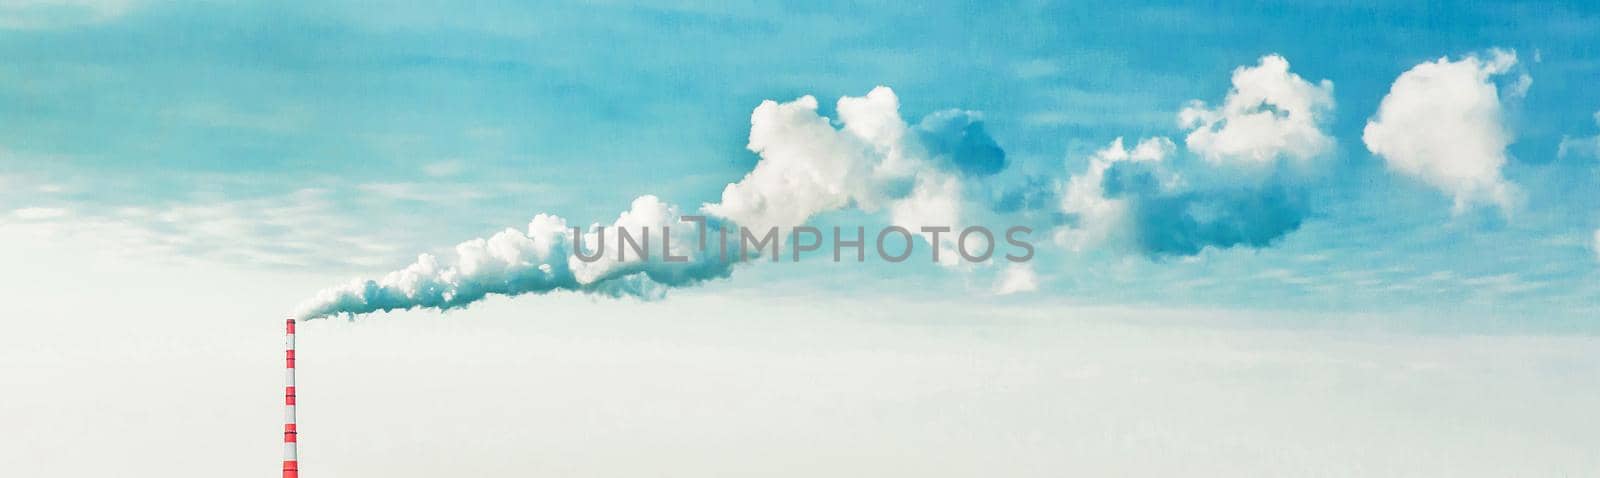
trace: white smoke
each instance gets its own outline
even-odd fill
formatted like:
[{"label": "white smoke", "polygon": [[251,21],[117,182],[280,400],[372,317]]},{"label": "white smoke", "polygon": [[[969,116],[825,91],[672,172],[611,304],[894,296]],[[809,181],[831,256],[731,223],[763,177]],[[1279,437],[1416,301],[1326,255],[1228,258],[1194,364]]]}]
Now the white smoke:
[{"label": "white smoke", "polygon": [[[702,252],[697,248],[699,233],[694,224],[683,222],[677,208],[647,194],[634,200],[632,206],[605,229],[593,224],[583,235],[583,243],[590,252],[602,246],[606,248],[597,260],[588,263],[576,256],[566,219],[541,213],[532,220],[525,231],[507,229],[488,238],[473,239],[456,245],[453,258],[443,260],[430,254],[421,254],[415,263],[375,280],[355,280],[345,285],[324,290],[298,307],[295,316],[304,319],[424,307],[444,310],[466,306],[492,294],[507,296],[565,290],[607,295],[651,297],[663,293],[663,287],[684,286],[727,275],[733,262],[714,252]],[[670,236],[670,255],[684,258],[681,262],[668,262],[662,249],[669,244],[649,243],[649,260],[636,255],[624,257],[609,252],[617,250],[623,228],[636,240],[659,241]]]},{"label": "white smoke", "polygon": [[[735,253],[724,255],[716,238],[733,223],[755,231],[758,236],[771,227],[788,228],[801,225],[820,214],[852,207],[871,212],[887,209],[890,222],[916,232],[923,225],[957,226],[966,216],[966,181],[1002,170],[1005,155],[985,132],[976,114],[955,109],[935,113],[916,126],[909,125],[899,114],[899,100],[891,89],[879,86],[863,97],[843,97],[838,103],[840,128],[817,113],[818,101],[809,95],[790,102],[765,101],[753,111],[748,149],[761,157],[754,169],[739,181],[726,186],[720,202],[704,204],[701,211],[709,217],[704,237],[698,224],[683,221],[680,209],[646,194],[608,226],[591,225],[582,236],[585,258],[600,247],[600,258],[591,262],[580,259],[566,219],[540,213],[524,230],[508,229],[485,239],[473,239],[457,245],[450,259],[423,253],[415,263],[375,280],[358,280],[322,291],[299,306],[294,316],[304,319],[416,308],[452,309],[466,306],[490,295],[516,295],[564,290],[612,296],[658,297],[670,289],[728,276],[745,257]],[[648,243],[649,257],[618,257],[622,233]],[[663,233],[670,231],[670,251],[663,251]],[[706,249],[699,248],[701,237],[713,238]]]}]

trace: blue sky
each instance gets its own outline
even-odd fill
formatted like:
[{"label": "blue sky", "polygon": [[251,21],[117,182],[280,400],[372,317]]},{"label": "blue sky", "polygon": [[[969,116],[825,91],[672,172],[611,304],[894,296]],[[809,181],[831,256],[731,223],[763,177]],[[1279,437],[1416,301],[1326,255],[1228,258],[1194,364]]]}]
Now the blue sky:
[{"label": "blue sky", "polygon": [[[994,5],[892,6],[763,8],[752,5],[479,5],[250,5],[135,2],[44,11],[22,5],[0,44],[0,132],[8,209],[62,209],[68,230],[73,220],[141,231],[162,253],[253,267],[301,267],[341,276],[377,274],[431,251],[551,212],[578,222],[608,221],[637,195],[654,194],[679,205],[713,202],[721,189],[750,170],[758,158],[744,148],[752,107],[814,94],[828,116],[834,99],[892,86],[908,121],[949,107],[977,111],[1010,164],[994,187],[1061,180],[1084,169],[1088,156],[1116,138],[1183,137],[1176,115],[1190,100],[1221,103],[1233,69],[1279,54],[1307,81],[1331,80],[1334,104],[1321,126],[1333,142],[1329,171],[1308,194],[1310,212],[1302,227],[1263,248],[1208,249],[1192,257],[1150,259],[1119,252],[1045,252],[1037,263],[1044,293],[1092,303],[1284,309],[1329,308],[1370,312],[1461,307],[1474,313],[1575,319],[1589,315],[1600,301],[1591,233],[1600,225],[1596,159],[1592,154],[1557,155],[1562,139],[1600,135],[1592,116],[1600,107],[1597,13],[1590,7],[1505,4],[1223,7]],[[1510,214],[1488,206],[1453,212],[1449,195],[1389,169],[1363,145],[1360,133],[1397,76],[1423,61],[1483,54],[1493,47],[1518,52],[1516,72],[1533,78],[1525,98],[1505,100],[1504,125],[1514,134],[1503,175],[1527,195]],[[900,281],[925,281],[943,291],[963,291],[971,281],[933,267],[886,274],[846,272],[897,294]],[[805,265],[784,269],[784,276],[819,273]]]},{"label": "blue sky", "polygon": [[[1600,8],[1589,2],[1317,2],[1184,5],[1007,3],[733,3],[187,2],[66,0],[0,2],[0,258],[0,297],[11,299],[0,339],[0,374],[19,391],[0,403],[0,422],[20,424],[19,443],[0,442],[0,461],[28,476],[104,475],[158,467],[179,476],[237,476],[244,466],[270,471],[278,457],[281,318],[321,290],[403,269],[424,253],[455,261],[455,244],[500,233],[517,240],[538,213],[558,214],[571,224],[610,223],[648,193],[686,213],[714,203],[731,218],[756,222],[777,213],[747,206],[764,198],[802,198],[760,168],[828,163],[820,144],[910,148],[915,180],[960,188],[925,205],[876,185],[839,181],[884,207],[801,210],[813,225],[880,226],[949,213],[995,225],[1031,224],[1039,250],[1023,288],[1005,267],[951,267],[925,262],[747,264],[654,302],[563,293],[487,300],[458,311],[408,310],[302,325],[303,464],[324,476],[551,475],[886,475],[914,470],[919,476],[1200,475],[1593,475],[1600,288]],[[1005,168],[992,173],[944,150],[953,136],[1002,148]],[[784,128],[757,141],[751,129],[808,124],[819,115],[830,122],[809,137]],[[873,126],[893,123],[906,137],[872,138]],[[209,450],[174,464],[168,448]],[[843,162],[884,160],[878,149]]]}]

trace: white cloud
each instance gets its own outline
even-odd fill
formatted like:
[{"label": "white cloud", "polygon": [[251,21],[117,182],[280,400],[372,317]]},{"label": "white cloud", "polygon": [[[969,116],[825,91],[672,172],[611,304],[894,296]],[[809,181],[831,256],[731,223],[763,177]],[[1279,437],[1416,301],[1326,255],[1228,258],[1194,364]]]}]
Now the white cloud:
[{"label": "white cloud", "polygon": [[848,206],[853,202],[866,208],[874,207],[879,201],[874,182],[874,170],[888,159],[883,157],[904,133],[905,125],[898,117],[898,101],[889,89],[880,87],[864,98],[840,100],[838,110],[844,130],[835,129],[827,119],[817,114],[818,103],[814,97],[806,96],[791,102],[764,101],[752,114],[748,148],[762,157],[754,169],[741,180],[726,187],[718,203],[705,205],[705,211],[751,228],[786,227],[802,224],[815,214]]},{"label": "white cloud", "polygon": [[[1571,156],[1587,156],[1596,158],[1600,158],[1600,135],[1586,137],[1563,137],[1558,149],[1558,157],[1565,158]],[[1594,120],[1597,126],[1600,126],[1600,112],[1594,113]]]},{"label": "white cloud", "polygon": [[1188,149],[1211,161],[1235,160],[1262,163],[1282,158],[1305,160],[1324,154],[1332,148],[1333,140],[1318,127],[1335,105],[1332,96],[1333,83],[1328,80],[1313,84],[1290,72],[1288,61],[1280,55],[1263,56],[1255,67],[1239,67],[1232,73],[1232,87],[1221,106],[1210,108],[1197,99],[1179,113],[1179,122],[1182,127],[1192,129],[1185,141]]},{"label": "white cloud", "polygon": [[361,200],[383,204],[393,204],[397,202],[412,202],[455,207],[469,206],[486,201],[495,201],[513,197],[537,194],[549,194],[551,189],[548,185],[539,183],[495,182],[435,182],[373,182],[356,184],[351,188],[355,191],[361,193]]},{"label": "white cloud", "polygon": [[[1159,163],[1174,153],[1176,147],[1171,140],[1163,137],[1143,139],[1131,150],[1124,147],[1123,138],[1118,138],[1105,148],[1094,153],[1090,158],[1087,170],[1083,173],[1071,176],[1065,184],[1061,202],[1061,210],[1077,219],[1074,227],[1065,228],[1057,232],[1056,241],[1078,252],[1096,246],[1121,233],[1127,217],[1127,207],[1124,200],[1109,197],[1104,189],[1105,175],[1113,164],[1126,161]],[[1177,178],[1168,176],[1165,186],[1173,186]]]},{"label": "white cloud", "polygon": [[74,27],[98,24],[117,19],[125,15],[135,7],[135,1],[129,0],[0,0],[0,29],[39,30]]},{"label": "white cloud", "polygon": [[1522,98],[1526,96],[1533,83],[1532,76],[1524,72],[1512,83],[1507,87],[1507,95],[1511,98]]},{"label": "white cloud", "polygon": [[1031,263],[1014,263],[1008,265],[1001,273],[999,279],[994,288],[994,293],[998,295],[1009,295],[1018,293],[1038,291],[1038,280],[1037,275]]},{"label": "white cloud", "polygon": [[1127,150],[1120,138],[1091,156],[1086,171],[1069,178],[1061,188],[1061,210],[1070,224],[1055,233],[1056,242],[1077,251],[1106,242],[1149,256],[1192,256],[1207,248],[1266,247],[1298,228],[1308,215],[1304,190],[1292,177],[1321,165],[1310,161],[1331,151],[1333,140],[1319,127],[1333,107],[1331,82],[1325,80],[1315,85],[1290,72],[1287,59],[1269,54],[1256,65],[1234,69],[1231,88],[1221,106],[1211,110],[1196,100],[1178,114],[1180,124],[1193,129],[1184,142],[1200,161],[1176,154],[1177,146],[1167,138],[1150,138]]},{"label": "white cloud", "polygon": [[54,241],[90,237],[112,244],[106,251],[129,256],[149,256],[180,262],[201,260],[261,266],[371,266],[403,259],[398,247],[376,237],[377,231],[364,231],[349,217],[366,211],[353,211],[331,197],[331,191],[307,188],[279,195],[245,199],[190,201],[104,208],[92,203],[74,204],[74,208],[34,207],[13,210],[9,216],[23,221],[15,224]]},{"label": "white cloud", "polygon": [[463,171],[464,167],[463,162],[459,160],[448,160],[431,163],[423,166],[422,170],[426,175],[437,178],[448,177],[457,175]]},{"label": "white cloud", "polygon": [[1517,62],[1515,52],[1492,49],[1486,56],[1470,55],[1454,62],[1446,58],[1420,64],[1400,75],[1382,101],[1378,111],[1365,127],[1363,139],[1370,151],[1384,159],[1391,169],[1424,182],[1453,196],[1455,212],[1460,213],[1475,203],[1489,202],[1509,211],[1516,193],[1516,187],[1504,178],[1501,171],[1507,160],[1506,146],[1512,141],[1512,134],[1505,125],[1500,95],[1491,78],[1508,72]]},{"label": "white cloud", "polygon": [[19,219],[31,221],[36,221],[54,219],[64,217],[71,213],[67,209],[59,208],[37,207],[29,207],[27,208],[22,208],[12,211],[12,215]]},{"label": "white cloud", "polygon": [[[923,141],[924,135],[971,134],[965,131],[929,130],[930,123],[913,128],[900,115],[898,98],[890,88],[879,86],[863,97],[842,97],[837,104],[840,128],[817,113],[818,102],[809,95],[788,103],[764,102],[752,113],[749,149],[762,157],[753,170],[742,179],[725,187],[720,202],[704,205],[704,211],[756,230],[800,225],[819,213],[854,207],[870,213],[887,208],[892,223],[917,232],[922,226],[960,227],[965,213],[964,181],[959,172],[965,158],[937,158]],[[970,112],[951,110],[929,116],[941,120],[974,118]],[[953,248],[953,237],[939,242]]]},{"label": "white cloud", "polygon": [[1600,229],[1596,229],[1594,233],[1593,241],[1593,245],[1596,255],[1596,259],[1600,261]]},{"label": "white cloud", "polygon": [[[922,227],[949,227],[954,231],[961,227],[963,207],[962,196],[962,183],[955,175],[937,172],[925,172],[917,177],[912,193],[904,199],[894,201],[889,208],[890,222],[914,232],[920,231]],[[956,234],[948,233],[940,236],[939,244],[933,244],[940,248],[940,263],[946,265],[955,265],[961,263],[956,251]],[[924,238],[933,245],[932,234],[924,233]]]}]

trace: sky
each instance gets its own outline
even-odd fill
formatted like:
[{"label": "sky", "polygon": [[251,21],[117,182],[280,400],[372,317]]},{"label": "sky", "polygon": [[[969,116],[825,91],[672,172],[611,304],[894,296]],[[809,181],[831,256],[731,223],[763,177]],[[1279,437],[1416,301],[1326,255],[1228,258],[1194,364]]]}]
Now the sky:
[{"label": "sky", "polygon": [[[9,271],[0,281],[10,304],[0,361],[17,397],[0,404],[0,417],[25,429],[0,457],[27,476],[85,476],[138,465],[185,477],[271,473],[278,457],[279,332],[284,315],[313,319],[301,329],[303,467],[328,476],[428,476],[435,474],[931,476],[1099,474],[1494,475],[1593,474],[1600,347],[1600,10],[1584,2],[1313,2],[1200,5],[1003,3],[594,3],[22,1],[0,1],[0,250]],[[663,221],[698,212],[740,225],[909,226],[945,223],[1031,226],[1038,254],[1024,265],[804,261],[572,266],[538,226]],[[464,298],[439,311],[429,289]]]}]

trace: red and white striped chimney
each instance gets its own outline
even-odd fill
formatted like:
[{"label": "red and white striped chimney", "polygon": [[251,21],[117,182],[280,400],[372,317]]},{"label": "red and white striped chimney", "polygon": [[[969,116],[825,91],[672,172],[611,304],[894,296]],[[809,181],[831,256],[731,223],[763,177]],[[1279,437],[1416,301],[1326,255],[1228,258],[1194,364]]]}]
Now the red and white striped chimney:
[{"label": "red and white striped chimney", "polygon": [[296,400],[295,385],[295,319],[287,319],[286,348],[286,370],[284,442],[283,478],[298,478],[297,441],[297,435],[295,413]]}]

